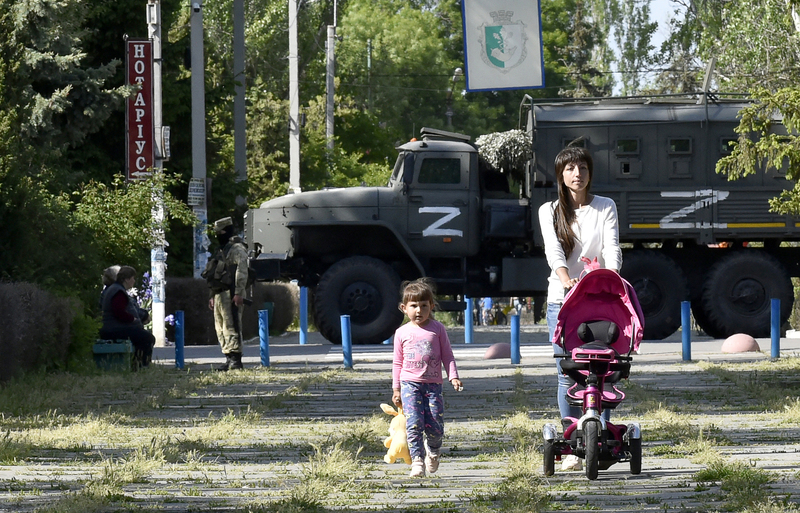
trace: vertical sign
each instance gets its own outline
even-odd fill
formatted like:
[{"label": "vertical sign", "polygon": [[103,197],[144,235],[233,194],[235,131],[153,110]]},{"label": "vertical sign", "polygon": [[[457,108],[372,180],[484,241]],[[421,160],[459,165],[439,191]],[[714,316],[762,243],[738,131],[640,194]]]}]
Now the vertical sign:
[{"label": "vertical sign", "polygon": [[148,40],[126,40],[127,84],[132,85],[138,88],[137,92],[127,100],[126,109],[126,155],[127,179],[131,181],[145,178],[151,174],[154,163],[154,128],[153,105],[153,61],[152,42]]},{"label": "vertical sign", "polygon": [[538,88],[544,87],[544,68],[541,33],[541,15],[540,2],[536,0],[462,0],[462,9],[466,79],[466,90],[474,91]]}]

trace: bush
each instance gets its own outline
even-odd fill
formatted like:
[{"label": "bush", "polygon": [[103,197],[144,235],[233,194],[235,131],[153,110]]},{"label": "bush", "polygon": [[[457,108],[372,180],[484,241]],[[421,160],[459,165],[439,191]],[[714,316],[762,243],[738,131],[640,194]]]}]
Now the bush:
[{"label": "bush", "polygon": [[181,309],[184,313],[184,345],[213,345],[218,344],[214,325],[213,312],[208,308],[209,296],[209,289],[206,281],[202,279],[188,278],[168,278],[166,282],[165,295],[165,311],[167,315],[172,314]]},{"label": "bush", "polygon": [[294,284],[282,282],[256,282],[253,286],[252,298],[254,304],[245,307],[243,314],[243,338],[248,339],[259,336],[258,319],[258,310],[266,309],[264,303],[274,303],[273,312],[269,321],[271,334],[280,334],[286,331],[298,315],[299,305],[299,288]]},{"label": "bush", "polygon": [[[213,345],[218,344],[214,325],[213,312],[208,308],[209,290],[205,280],[192,278],[168,278],[166,284],[165,310],[168,315],[180,310],[184,311],[184,345]],[[283,333],[292,323],[297,315],[299,300],[299,290],[295,285],[278,282],[269,283],[257,282],[253,285],[252,299],[254,304],[244,307],[242,322],[243,336],[245,340],[259,336],[258,321],[258,310],[264,309],[264,303],[269,302],[274,304],[273,314],[270,320],[270,332],[274,334]]]},{"label": "bush", "polygon": [[4,326],[0,333],[0,352],[3,356],[0,360],[0,381],[5,381],[18,376],[24,372],[41,369],[66,368],[72,337],[71,330],[73,321],[83,310],[81,303],[73,298],[60,298],[29,283],[20,282],[0,283],[0,326]]}]

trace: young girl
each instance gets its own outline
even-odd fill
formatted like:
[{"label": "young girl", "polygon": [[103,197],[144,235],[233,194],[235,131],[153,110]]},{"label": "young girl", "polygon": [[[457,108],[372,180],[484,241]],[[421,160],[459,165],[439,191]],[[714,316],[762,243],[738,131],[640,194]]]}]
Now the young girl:
[{"label": "young girl", "polygon": [[442,365],[446,370],[448,378],[455,390],[461,391],[463,386],[460,380],[449,339],[443,325],[429,316],[435,303],[433,286],[423,278],[403,284],[401,309],[410,321],[396,330],[394,339],[393,380],[393,403],[402,408],[407,420],[407,432],[409,449],[412,460],[411,477],[423,477],[427,473],[435,473],[438,469],[440,452],[444,431],[443,419],[444,407],[442,392]]},{"label": "young girl", "polygon": [[[539,218],[546,258],[551,269],[547,298],[547,322],[551,342],[566,292],[576,284],[584,267],[581,257],[592,259],[596,257],[601,267],[619,272],[622,264],[616,205],[612,199],[590,193],[593,168],[593,159],[586,149],[578,147],[567,147],[555,157],[555,170],[558,186],[558,200],[542,204],[539,210]],[[580,408],[569,406],[566,397],[566,392],[572,382],[561,370],[561,359],[556,359],[558,374],[557,401],[562,419],[569,417],[580,418]],[[581,469],[580,460],[575,456],[569,455],[563,462],[563,469]],[[562,349],[554,343],[553,348],[556,353],[561,353]],[[605,410],[603,414],[607,421],[610,410]]]}]

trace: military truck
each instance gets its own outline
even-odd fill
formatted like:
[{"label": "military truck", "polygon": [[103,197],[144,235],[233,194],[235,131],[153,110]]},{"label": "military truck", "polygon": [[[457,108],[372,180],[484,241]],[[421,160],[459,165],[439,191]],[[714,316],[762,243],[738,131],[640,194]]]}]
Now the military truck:
[{"label": "military truck", "polygon": [[[349,314],[354,343],[380,343],[390,336],[403,319],[398,307],[400,281],[425,276],[435,280],[439,294],[455,297],[531,296],[543,301],[550,272],[544,256],[537,215],[539,205],[558,197],[552,168],[555,155],[568,144],[581,144],[591,151],[594,161],[592,192],[614,198],[618,208],[623,258],[621,274],[633,284],[645,314],[645,338],[666,338],[681,326],[681,301],[690,300],[695,321],[710,336],[723,337],[742,332],[761,338],[770,334],[771,298],[781,299],[781,323],[788,321],[794,299],[791,276],[800,276],[800,249],[793,244],[800,239],[800,220],[769,212],[768,201],[790,186],[783,170],[765,169],[735,182],[715,173],[715,163],[730,152],[738,113],[747,100],[719,99],[702,93],[693,98],[661,97],[534,102],[527,95],[520,108],[533,152],[521,181],[509,184],[508,173],[486,166],[467,135],[423,128],[420,137],[398,147],[399,154],[387,185],[304,192],[270,200],[245,215],[245,238],[254,250],[251,262],[261,279],[294,279],[311,290],[315,325],[328,340],[340,344],[340,315]],[[464,308],[457,302],[444,302],[446,309]]]}]

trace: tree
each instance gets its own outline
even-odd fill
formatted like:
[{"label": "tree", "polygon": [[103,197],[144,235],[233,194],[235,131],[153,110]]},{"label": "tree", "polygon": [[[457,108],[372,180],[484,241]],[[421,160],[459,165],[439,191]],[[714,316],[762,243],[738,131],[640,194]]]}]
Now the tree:
[{"label": "tree", "polygon": [[657,23],[650,22],[650,15],[649,0],[620,0],[611,4],[613,8],[611,13],[614,21],[614,29],[615,39],[620,52],[619,63],[621,69],[622,95],[631,95],[639,93],[642,88],[642,70],[648,69],[654,61],[652,53],[654,48],[651,42],[652,36],[657,28]]},{"label": "tree", "polygon": [[704,35],[705,44],[719,52],[724,50],[727,54],[719,58],[721,83],[749,89],[756,103],[740,112],[741,120],[737,130],[739,136],[731,155],[718,161],[717,171],[733,179],[753,173],[764,166],[786,169],[786,178],[795,182],[794,188],[773,199],[770,204],[774,212],[800,214],[800,186],[796,183],[800,175],[800,137],[796,134],[800,124],[800,89],[795,85],[800,77],[798,58],[800,54],[800,19],[796,10],[799,3],[794,0],[788,3],[774,0],[755,2],[747,0],[724,6],[722,15],[727,27],[716,45]]}]

